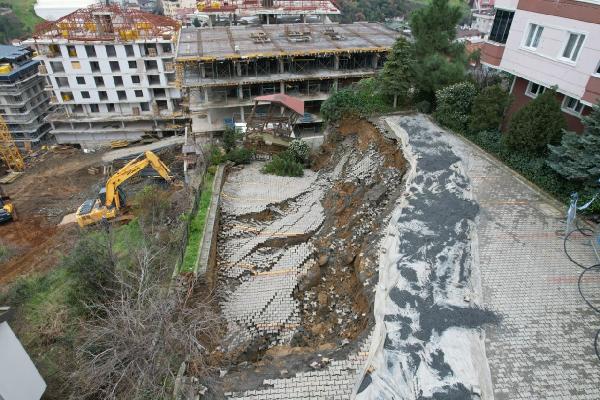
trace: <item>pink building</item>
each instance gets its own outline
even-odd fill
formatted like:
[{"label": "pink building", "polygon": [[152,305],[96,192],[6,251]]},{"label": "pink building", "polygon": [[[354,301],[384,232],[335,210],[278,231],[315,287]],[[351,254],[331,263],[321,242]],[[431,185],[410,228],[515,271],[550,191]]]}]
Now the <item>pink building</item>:
[{"label": "pink building", "polygon": [[600,100],[600,3],[596,0],[495,0],[496,14],[488,40],[482,46],[482,63],[489,66],[509,73],[515,76],[511,90],[514,100],[508,112],[508,118],[547,88],[556,86],[559,100],[567,121],[569,129],[580,132],[582,128],[580,117],[590,112],[591,106]]}]

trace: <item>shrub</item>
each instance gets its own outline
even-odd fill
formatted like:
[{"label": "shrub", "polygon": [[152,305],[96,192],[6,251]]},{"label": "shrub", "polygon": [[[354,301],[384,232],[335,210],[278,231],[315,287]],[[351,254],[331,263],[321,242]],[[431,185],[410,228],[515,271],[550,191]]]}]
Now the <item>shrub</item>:
[{"label": "shrub", "polygon": [[472,82],[462,82],[445,87],[437,91],[436,94],[437,108],[434,115],[436,119],[443,125],[448,127],[453,130],[461,132],[465,131],[469,123],[472,103],[476,95],[476,89]]},{"label": "shrub", "polygon": [[208,164],[211,165],[218,165],[224,162],[226,159],[220,147],[214,145],[210,145],[208,148]]},{"label": "shrub", "polygon": [[226,153],[230,152],[232,150],[236,147],[236,134],[235,130],[230,127],[226,127],[223,133],[223,147]]},{"label": "shrub", "polygon": [[296,160],[301,163],[305,163],[309,161],[310,152],[311,150],[309,145],[304,141],[300,139],[293,139],[290,144],[287,151],[292,155],[293,155]]},{"label": "shrub", "polygon": [[549,144],[555,144],[559,143],[562,135],[562,131],[565,127],[565,120],[563,116],[554,90],[548,89],[517,112],[511,120],[508,131],[503,136],[503,143],[509,148],[513,150],[519,150],[532,152],[541,155],[547,152]]},{"label": "shrub", "polygon": [[335,122],[347,115],[351,115],[361,117],[369,117],[376,113],[385,112],[390,109],[383,95],[378,89],[378,83],[372,78],[368,78],[360,81],[356,84],[338,91],[328,98],[321,106],[321,113],[325,122]]},{"label": "shrub", "polygon": [[469,128],[470,132],[477,132],[495,130],[499,128],[506,109],[510,102],[510,95],[499,84],[486,87],[475,97],[471,110],[471,118]]},{"label": "shrub", "polygon": [[249,164],[254,156],[254,151],[244,148],[235,148],[231,150],[226,154],[226,159],[232,162],[236,165],[245,164]]},{"label": "shrub", "polygon": [[285,176],[298,177],[303,176],[304,172],[303,165],[296,160],[294,156],[288,150],[277,155],[273,156],[272,160],[263,167],[263,173],[273,174],[279,176]]}]

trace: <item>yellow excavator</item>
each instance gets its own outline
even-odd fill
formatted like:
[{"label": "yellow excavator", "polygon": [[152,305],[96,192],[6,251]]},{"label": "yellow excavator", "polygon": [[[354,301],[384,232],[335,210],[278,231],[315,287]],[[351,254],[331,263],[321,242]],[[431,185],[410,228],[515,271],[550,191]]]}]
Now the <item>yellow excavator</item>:
[{"label": "yellow excavator", "polygon": [[150,165],[167,183],[172,181],[169,168],[151,151],[146,151],[144,155],[132,160],[109,178],[106,183],[105,187],[100,190],[98,199],[92,200],[86,200],[78,209],[76,213],[76,219],[80,227],[83,227],[104,220],[108,220],[117,217],[120,209],[125,206],[125,197],[124,193],[119,186],[128,179],[137,174]]}]

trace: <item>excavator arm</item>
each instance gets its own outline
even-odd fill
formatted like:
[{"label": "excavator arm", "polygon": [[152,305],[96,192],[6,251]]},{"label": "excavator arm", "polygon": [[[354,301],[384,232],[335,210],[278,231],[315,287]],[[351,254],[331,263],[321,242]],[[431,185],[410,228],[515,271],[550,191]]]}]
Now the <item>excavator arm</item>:
[{"label": "excavator arm", "polygon": [[163,178],[170,183],[172,179],[169,168],[151,151],[146,151],[142,159],[137,158],[131,161],[109,178],[106,184],[106,194],[105,205],[108,209],[114,205],[118,210],[121,206],[119,197],[117,191],[118,187],[124,182],[141,171],[149,165]]}]

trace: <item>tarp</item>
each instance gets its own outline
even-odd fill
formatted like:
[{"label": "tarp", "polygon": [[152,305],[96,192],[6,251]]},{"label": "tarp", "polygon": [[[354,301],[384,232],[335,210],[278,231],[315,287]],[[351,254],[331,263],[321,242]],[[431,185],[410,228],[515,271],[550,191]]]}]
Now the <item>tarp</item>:
[{"label": "tarp", "polygon": [[279,93],[275,94],[260,96],[256,97],[255,100],[260,101],[266,101],[283,106],[293,111],[302,116],[304,115],[304,101],[300,99],[284,94]]}]

